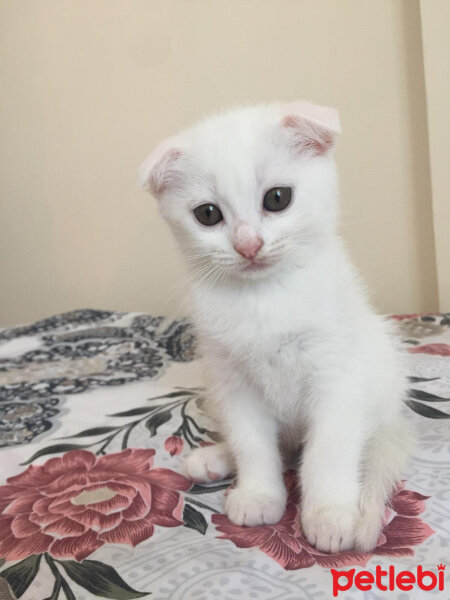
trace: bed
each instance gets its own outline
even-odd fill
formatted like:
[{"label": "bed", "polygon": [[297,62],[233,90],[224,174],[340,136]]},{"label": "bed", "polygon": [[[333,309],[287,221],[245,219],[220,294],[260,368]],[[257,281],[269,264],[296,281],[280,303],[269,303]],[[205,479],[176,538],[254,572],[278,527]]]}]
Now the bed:
[{"label": "bed", "polygon": [[[204,396],[201,359],[197,356],[195,339],[190,322],[137,313],[122,313],[103,310],[78,310],[0,332],[0,599],[73,600],[152,598],[156,600],[302,600],[376,598],[450,598],[450,582],[445,580],[450,538],[450,456],[449,443],[450,387],[450,314],[395,315],[409,360],[410,392],[404,410],[417,427],[418,444],[402,482],[386,510],[385,527],[373,553],[345,552],[333,555],[318,552],[305,541],[299,527],[298,493],[294,471],[284,473],[290,497],[283,519],[278,525],[248,528],[234,526],[223,513],[224,497],[231,480],[208,485],[193,484],[180,474],[182,461],[191,448],[214,443],[221,437],[203,413]],[[432,586],[426,593],[415,582],[410,591],[394,578],[402,570],[417,578],[418,566],[433,573],[422,584]],[[388,590],[369,582],[379,566],[395,579],[383,581]]]}]

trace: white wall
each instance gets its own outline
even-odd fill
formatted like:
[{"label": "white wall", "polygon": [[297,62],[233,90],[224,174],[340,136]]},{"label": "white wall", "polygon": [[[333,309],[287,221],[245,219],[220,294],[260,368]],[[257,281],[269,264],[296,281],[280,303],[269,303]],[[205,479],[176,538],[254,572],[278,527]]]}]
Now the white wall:
[{"label": "white wall", "polygon": [[411,312],[437,309],[437,299],[419,8],[416,0],[201,0],[4,0],[0,1],[1,82],[2,96],[0,176],[2,234],[0,238],[0,325],[24,322],[74,308],[88,307],[175,313],[179,296],[171,293],[182,273],[179,257],[166,227],[158,217],[154,200],[136,188],[136,169],[157,141],[211,110],[242,102],[303,98],[340,108],[344,132],[338,146],[343,210],[343,230],[355,259],[373,292],[375,304],[383,312]]}]

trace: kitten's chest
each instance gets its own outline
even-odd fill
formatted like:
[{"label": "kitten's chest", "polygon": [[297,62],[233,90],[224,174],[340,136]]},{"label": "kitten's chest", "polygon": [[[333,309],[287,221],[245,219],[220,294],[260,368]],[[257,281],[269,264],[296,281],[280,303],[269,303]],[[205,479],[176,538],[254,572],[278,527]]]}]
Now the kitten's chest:
[{"label": "kitten's chest", "polygon": [[301,309],[287,303],[280,309],[272,303],[250,303],[247,307],[225,306],[213,319],[205,319],[204,311],[198,324],[205,354],[211,354],[227,362],[231,361],[236,369],[244,370],[246,375],[270,395],[278,395],[287,391],[289,387],[298,390],[299,380],[306,376],[310,366],[309,354],[316,335],[310,318],[303,318]]}]

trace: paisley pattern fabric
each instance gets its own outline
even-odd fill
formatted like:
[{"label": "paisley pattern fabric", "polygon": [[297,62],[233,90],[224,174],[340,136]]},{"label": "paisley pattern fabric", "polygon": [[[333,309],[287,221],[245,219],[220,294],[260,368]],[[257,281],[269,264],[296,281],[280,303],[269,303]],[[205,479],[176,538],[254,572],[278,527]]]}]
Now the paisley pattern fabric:
[{"label": "paisley pattern fabric", "polygon": [[[81,393],[99,386],[121,385],[144,379],[155,379],[162,375],[171,361],[191,361],[194,357],[194,339],[191,326],[185,321],[169,321],[163,318],[146,315],[130,315],[94,310],[79,310],[46,319],[29,326],[13,328],[0,332],[0,374],[0,446],[30,442],[37,436],[52,429],[63,407],[65,396]],[[10,349],[5,353],[1,350]]]},{"label": "paisley pattern fabric", "polygon": [[[224,495],[232,480],[208,485],[193,484],[180,474],[182,460],[192,448],[216,442],[221,436],[203,412],[204,396],[201,359],[197,356],[194,332],[189,322],[142,314],[80,309],[31,324],[0,331],[0,598],[91,600],[98,598],[176,600],[242,599],[317,600],[332,598],[332,569],[364,569],[374,573],[377,566],[413,571],[419,565],[434,570],[449,557],[450,534],[450,315],[395,315],[410,365],[410,390],[404,409],[418,431],[418,444],[403,481],[391,499],[382,536],[371,553],[345,552],[332,555],[321,553],[309,545],[299,526],[299,491],[294,471],[284,473],[289,498],[285,514],[278,525],[247,528],[233,525],[223,513]],[[391,591],[389,596],[375,588],[369,598],[423,598],[427,591]],[[364,593],[353,587],[339,595],[347,600],[360,599]],[[435,590],[431,597],[450,598],[450,581],[443,592]]]}]

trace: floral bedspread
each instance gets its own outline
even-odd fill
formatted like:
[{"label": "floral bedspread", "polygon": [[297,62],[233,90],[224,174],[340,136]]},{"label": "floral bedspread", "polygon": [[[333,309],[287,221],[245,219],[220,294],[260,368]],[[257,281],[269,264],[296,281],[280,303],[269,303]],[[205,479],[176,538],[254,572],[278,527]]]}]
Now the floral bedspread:
[{"label": "floral bedspread", "polygon": [[[377,566],[415,573],[418,565],[442,577],[450,551],[450,453],[449,449],[450,381],[450,315],[398,315],[390,318],[397,319],[410,362],[410,393],[404,409],[417,426],[418,444],[404,479],[387,509],[385,529],[372,553],[321,554],[307,543],[299,526],[299,493],[294,471],[284,474],[290,498],[282,521],[277,525],[248,528],[232,525],[223,513],[224,495],[231,481],[208,485],[193,484],[180,474],[181,461],[191,448],[216,442],[220,435],[203,414],[202,364],[196,354],[195,338],[189,323],[139,313],[81,310],[52,317],[33,324],[0,331],[0,599],[75,600],[152,598],[156,600],[327,600],[333,597],[333,570],[375,573]],[[444,592],[436,587],[425,592],[416,586],[406,592],[397,587],[387,591],[373,585],[370,591],[361,591],[353,584],[337,597],[379,599],[450,598],[450,582],[446,580]]]}]

